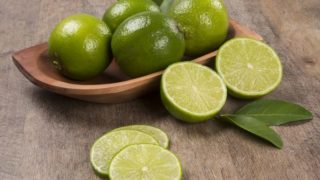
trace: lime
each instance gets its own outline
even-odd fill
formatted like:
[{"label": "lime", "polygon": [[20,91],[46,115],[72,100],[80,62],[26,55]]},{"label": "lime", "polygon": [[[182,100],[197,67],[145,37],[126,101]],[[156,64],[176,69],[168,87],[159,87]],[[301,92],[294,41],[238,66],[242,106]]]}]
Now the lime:
[{"label": "lime", "polygon": [[216,49],[224,42],[227,36],[228,28],[228,15],[223,0],[174,0],[168,10],[168,15],[177,21],[179,28],[185,36],[186,44],[186,54],[194,56],[203,54]]},{"label": "lime", "polygon": [[[158,5],[162,5],[161,4],[163,0],[153,0],[153,2],[157,3]],[[122,0],[117,0],[120,1]]]},{"label": "lime", "polygon": [[145,125],[129,125],[131,126],[126,126],[115,129],[113,131],[121,130],[126,129],[136,130],[141,131],[150,135],[156,140],[158,141],[159,145],[165,148],[168,148],[169,144],[169,139],[166,133],[165,133],[161,130],[157,128],[151,126]]},{"label": "lime", "polygon": [[148,11],[155,12],[160,12],[160,10],[157,4],[150,0],[121,0],[116,2],[106,10],[103,17],[103,21],[110,27],[112,31],[115,31],[119,24],[129,17],[140,12]]},{"label": "lime", "polygon": [[163,1],[164,0],[152,0],[160,6]]},{"label": "lime", "polygon": [[182,176],[182,169],[179,161],[177,157],[171,152],[166,149],[156,145],[146,144],[135,144],[137,145],[132,145],[125,148],[116,155],[111,162],[109,172],[109,176],[111,180],[122,180],[126,179],[135,180],[180,180]]},{"label": "lime", "polygon": [[182,62],[171,65],[167,68],[164,73],[161,80],[161,99],[167,110],[176,118],[188,122],[198,122],[208,120],[221,110],[226,100],[227,94],[225,85],[222,80],[214,71],[207,67],[202,65],[190,62]]},{"label": "lime", "polygon": [[72,79],[79,80],[85,80],[93,77],[103,72],[111,61],[111,53],[110,48],[111,36],[111,32],[107,25],[104,22],[93,16],[85,14],[77,14],[68,17],[61,21],[55,28],[51,34],[49,41],[49,56],[55,67],[59,70],[66,76]]},{"label": "lime", "polygon": [[184,52],[185,44],[183,35],[179,32],[174,20],[160,13],[150,12],[143,12],[132,16],[119,25],[112,38],[112,50],[118,64],[123,72],[130,76],[135,77],[144,75],[164,69],[169,65],[182,59]]},{"label": "lime", "polygon": [[226,84],[230,94],[240,98],[256,98],[267,94],[274,90],[280,83],[282,78],[282,66],[279,58],[273,49],[264,43],[256,40],[244,38],[236,38],[229,41],[220,48],[216,60],[216,69]]},{"label": "lime", "polygon": [[163,0],[163,2],[161,4],[160,9],[162,13],[163,11],[163,13],[167,14],[168,10],[169,9],[171,5],[174,0]]},{"label": "lime", "polygon": [[94,144],[91,149],[90,156],[90,160],[93,167],[96,172],[103,176],[104,176],[108,175],[108,171],[111,160],[115,154],[117,154],[120,150],[126,146],[134,144],[145,143],[156,144],[158,145],[157,141],[151,136],[147,134],[140,131],[130,130],[121,130],[117,131],[112,131],[104,135],[97,140]]}]

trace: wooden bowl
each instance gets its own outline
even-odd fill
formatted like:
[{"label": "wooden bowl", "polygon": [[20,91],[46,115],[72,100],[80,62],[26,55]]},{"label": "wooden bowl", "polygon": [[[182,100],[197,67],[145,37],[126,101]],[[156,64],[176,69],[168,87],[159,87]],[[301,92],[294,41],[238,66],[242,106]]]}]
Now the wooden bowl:
[{"label": "wooden bowl", "polygon": [[[53,68],[52,64],[48,59],[47,52],[48,46],[46,42],[14,53],[12,57],[15,64],[25,77],[34,84],[40,87],[59,94],[70,97],[86,101],[101,103],[118,103],[128,101],[136,98],[144,94],[154,88],[159,86],[160,78],[162,74],[162,71],[136,78],[130,78],[123,74],[117,65],[114,61],[111,64],[103,74],[91,80],[82,82],[78,81],[74,81],[66,78]],[[242,26],[232,19],[230,22],[229,38],[238,37],[247,37],[262,40],[261,36],[245,27]],[[217,51],[215,51],[192,60],[201,64],[205,64],[217,55]]]}]

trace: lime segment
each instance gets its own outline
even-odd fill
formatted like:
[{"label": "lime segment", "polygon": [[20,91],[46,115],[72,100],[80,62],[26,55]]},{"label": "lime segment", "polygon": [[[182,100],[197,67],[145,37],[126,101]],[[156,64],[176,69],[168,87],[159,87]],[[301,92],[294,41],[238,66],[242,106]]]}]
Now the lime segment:
[{"label": "lime segment", "polygon": [[91,163],[95,171],[99,174],[103,176],[107,176],[108,175],[108,171],[111,160],[115,154],[117,154],[120,150],[129,145],[143,143],[155,144],[158,145],[157,141],[151,136],[145,133],[139,131],[131,130],[120,130],[118,131],[113,131],[106,134],[99,138],[94,144],[91,149],[90,158]]},{"label": "lime segment", "polygon": [[161,130],[157,128],[145,125],[129,125],[131,126],[126,126],[115,129],[113,131],[123,130],[125,129],[141,131],[150,135],[155,139],[158,141],[159,145],[165,148],[168,148],[169,144],[169,139],[166,133],[165,133]]},{"label": "lime segment", "polygon": [[162,77],[161,84],[161,96],[163,103],[168,111],[174,116],[179,119],[188,122],[198,122],[210,119],[218,112],[219,112],[225,103],[227,95],[225,86],[221,78],[211,69],[205,66],[190,62],[184,62],[171,65],[170,67],[166,69]]},{"label": "lime segment", "polygon": [[274,90],[280,83],[282,78],[282,66],[279,58],[273,49],[264,43],[256,40],[244,38],[236,38],[225,43],[219,50],[216,60],[216,68],[218,72],[223,79],[232,95],[242,98],[256,98],[267,94]]},{"label": "lime segment", "polygon": [[132,145],[125,148],[116,155],[111,162],[109,172],[109,176],[111,180],[122,180],[126,179],[137,180],[142,180],[146,179],[151,180],[177,180],[181,179],[182,175],[182,169],[180,163],[178,159],[174,154],[167,150],[161,147],[156,145],[146,144],[140,144],[138,145]]}]

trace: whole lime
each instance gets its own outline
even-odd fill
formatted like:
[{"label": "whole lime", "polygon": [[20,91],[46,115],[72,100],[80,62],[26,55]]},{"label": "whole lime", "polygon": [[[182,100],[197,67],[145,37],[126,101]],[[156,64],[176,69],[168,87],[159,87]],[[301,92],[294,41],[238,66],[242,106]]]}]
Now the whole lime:
[{"label": "whole lime", "polygon": [[111,44],[113,53],[122,71],[128,75],[134,77],[144,75],[164,69],[169,65],[182,59],[184,53],[185,45],[183,34],[180,33],[174,20],[160,13],[150,12],[142,12],[131,17],[121,23],[113,35]]},{"label": "whole lime", "polygon": [[194,56],[203,54],[216,49],[225,41],[227,35],[228,29],[228,15],[223,0],[174,0],[168,10],[168,15],[177,21],[180,30],[184,33],[185,37],[186,45],[186,54]]},{"label": "whole lime", "polygon": [[58,70],[59,70],[66,76],[72,79],[79,80],[84,80],[89,79],[103,72],[111,61],[111,51],[110,47],[111,37],[111,31],[105,23],[99,19],[93,16],[85,14],[76,14],[66,18],[59,23],[52,32],[49,41],[49,56]]},{"label": "whole lime", "polygon": [[151,0],[119,0],[107,9],[103,16],[103,20],[111,29],[113,32],[117,28],[119,24],[129,17],[135,14],[146,11],[156,12],[160,12],[158,5]]}]

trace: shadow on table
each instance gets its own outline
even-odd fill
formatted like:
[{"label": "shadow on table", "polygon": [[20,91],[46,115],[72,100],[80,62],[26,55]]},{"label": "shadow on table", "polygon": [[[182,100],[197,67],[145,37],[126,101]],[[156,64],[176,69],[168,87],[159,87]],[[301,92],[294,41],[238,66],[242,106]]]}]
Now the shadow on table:
[{"label": "shadow on table", "polygon": [[110,128],[114,128],[120,126],[132,124],[148,124],[148,122],[153,122],[161,120],[168,115],[161,102],[160,97],[157,92],[150,93],[136,100],[124,103],[116,104],[101,104],[82,101],[70,98],[36,88],[32,88],[27,91],[31,99],[30,106],[35,106],[37,109],[37,113],[42,113],[43,117],[47,117],[51,120],[61,121],[65,121],[69,123],[82,123],[88,126],[107,126]]},{"label": "shadow on table", "polygon": [[[111,128],[133,124],[149,124],[158,121],[165,121],[169,120],[173,125],[177,125],[180,128],[184,129],[190,133],[196,132],[200,135],[208,135],[208,133],[216,132],[225,126],[224,123],[212,121],[194,124],[190,124],[179,121],[170,115],[162,104],[159,91],[153,91],[138,99],[129,102],[117,104],[102,104],[87,102],[70,98],[36,88],[32,88],[29,92],[32,99],[31,103],[39,109],[40,113],[47,113],[43,115],[51,118],[51,120],[66,121],[72,123],[82,123],[88,126],[102,126],[106,125]],[[246,103],[246,101],[240,101],[228,96],[228,100],[221,113],[231,113],[240,106]]]}]

